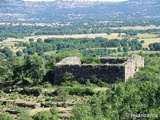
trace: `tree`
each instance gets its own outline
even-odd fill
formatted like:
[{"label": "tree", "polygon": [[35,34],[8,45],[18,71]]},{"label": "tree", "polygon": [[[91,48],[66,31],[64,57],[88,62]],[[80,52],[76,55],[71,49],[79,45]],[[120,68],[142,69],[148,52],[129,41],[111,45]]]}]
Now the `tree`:
[{"label": "tree", "polygon": [[22,51],[17,51],[16,54],[18,57],[22,56]]},{"label": "tree", "polygon": [[74,116],[70,118],[73,118],[75,120],[93,120],[93,119],[91,111],[91,107],[87,105],[83,104],[79,104],[75,105],[72,111],[73,111]]},{"label": "tree", "polygon": [[129,48],[128,46],[124,46],[123,49],[124,52],[128,52]]},{"label": "tree", "polygon": [[35,40],[33,38],[29,38],[29,42],[33,42]]},{"label": "tree", "polygon": [[143,40],[141,40],[140,43],[145,43],[145,41]]},{"label": "tree", "polygon": [[122,52],[122,51],[121,47],[118,47],[118,52]]},{"label": "tree", "polygon": [[6,47],[2,49],[2,53],[4,53],[7,57],[11,57],[13,54],[13,52],[9,49],[11,48]]},{"label": "tree", "polygon": [[0,52],[0,62],[6,59],[6,55],[5,54]]},{"label": "tree", "polygon": [[7,79],[8,75],[8,67],[4,66],[0,66],[0,82],[3,82]]},{"label": "tree", "polygon": [[39,51],[41,52],[38,52],[39,57],[40,56],[44,56],[44,52],[43,51]]},{"label": "tree", "polygon": [[13,63],[13,74],[12,79],[14,80],[14,84],[21,83],[25,84],[25,74],[24,70],[25,60],[17,58],[16,60],[17,61]]},{"label": "tree", "polygon": [[37,42],[41,43],[39,42],[42,42],[42,39],[40,38],[38,38],[37,41]]},{"label": "tree", "polygon": [[[36,47],[31,47],[33,48],[29,48],[27,52],[28,52],[29,55],[34,55],[36,51]],[[24,52],[24,51],[23,50],[23,52]]]},{"label": "tree", "polygon": [[12,61],[10,61],[8,57],[7,59],[5,55],[6,54],[0,53],[0,82],[6,82],[8,79],[9,81],[12,75]]},{"label": "tree", "polygon": [[160,51],[160,43],[156,42],[157,43],[153,43],[149,44],[150,51],[151,50],[154,51],[152,50],[156,51]]},{"label": "tree", "polygon": [[33,56],[28,56],[26,60],[25,67],[24,65],[24,70],[25,76],[32,79],[33,81],[33,83],[40,84],[38,83],[42,82],[43,78],[46,73],[45,64],[43,58],[39,56],[35,55]]}]

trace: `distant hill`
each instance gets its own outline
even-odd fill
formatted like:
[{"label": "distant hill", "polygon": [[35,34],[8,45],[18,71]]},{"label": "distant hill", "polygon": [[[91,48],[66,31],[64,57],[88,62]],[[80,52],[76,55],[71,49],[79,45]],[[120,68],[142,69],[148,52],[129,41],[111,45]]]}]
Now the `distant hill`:
[{"label": "distant hill", "polygon": [[52,21],[52,22],[59,21],[73,21],[94,20],[92,21],[99,20],[157,20],[157,22],[160,18],[160,1],[158,0],[131,0],[123,2],[117,3],[110,3],[92,2],[94,3],[86,2],[62,2],[58,1],[46,2],[33,2],[18,0],[0,0],[0,21],[41,21],[45,22]]}]

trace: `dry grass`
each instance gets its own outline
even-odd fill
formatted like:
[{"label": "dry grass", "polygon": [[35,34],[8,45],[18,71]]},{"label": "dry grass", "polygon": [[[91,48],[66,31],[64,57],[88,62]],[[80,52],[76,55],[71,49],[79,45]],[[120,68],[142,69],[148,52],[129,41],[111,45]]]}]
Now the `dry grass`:
[{"label": "dry grass", "polygon": [[45,111],[49,111],[51,109],[49,108],[44,108],[38,107],[34,109],[30,109],[29,108],[28,113],[32,116],[39,112]]},{"label": "dry grass", "polygon": [[158,27],[154,25],[149,25],[151,26],[133,26],[135,27],[131,26],[127,26],[117,27],[113,27],[110,29],[115,29],[128,30],[141,30],[154,29],[159,29],[160,27]]},{"label": "dry grass", "polygon": [[7,42],[0,44],[4,47],[7,47],[11,49],[12,51],[12,52],[16,53],[18,51],[22,51],[23,48],[26,48],[24,47],[14,47],[14,44],[17,42],[8,42],[7,40]]},{"label": "dry grass", "polygon": [[4,48],[6,46],[9,47],[13,47],[15,43],[16,42],[9,42],[7,41],[1,44]]},{"label": "dry grass", "polygon": [[145,43],[142,44],[144,48],[148,48],[148,45],[152,43],[159,42],[160,42],[160,38],[151,38],[149,39],[141,39],[138,41],[144,40]]},{"label": "dry grass", "polygon": [[96,89],[95,87],[93,91],[97,92],[100,91],[105,91],[109,88],[103,87],[97,87]]},{"label": "dry grass", "polygon": [[35,36],[25,37],[25,39],[34,38],[35,39],[42,38],[43,40],[47,38],[94,38],[99,37],[111,39],[122,39],[122,37],[118,37],[118,33],[113,33],[109,35],[105,33],[99,33],[95,34],[81,34],[67,35],[45,35]]},{"label": "dry grass", "polygon": [[[151,54],[160,53],[160,51],[147,51],[140,50],[138,51],[129,51],[128,53],[129,55],[134,54],[139,54],[140,52],[141,51],[145,54]],[[119,54],[122,55],[124,53],[122,52],[119,52],[111,54],[114,56],[118,56]]]},{"label": "dry grass", "polygon": [[48,56],[53,55],[57,52],[55,51],[51,51],[43,53],[46,55],[50,55]]},{"label": "dry grass", "polygon": [[157,36],[156,34],[149,34],[145,33],[147,34],[139,34],[136,36],[140,39],[146,39],[158,37]]},{"label": "dry grass", "polygon": [[95,48],[90,48],[90,50],[94,50],[101,49],[106,49],[117,50],[117,47],[105,47],[107,48],[101,47],[97,47]]},{"label": "dry grass", "polygon": [[72,112],[73,106],[69,106],[71,107],[65,107],[67,108],[61,107],[57,107],[58,112],[58,116],[61,117],[71,117],[72,116]]},{"label": "dry grass", "polygon": [[[122,37],[118,37],[118,33],[113,33],[109,35],[105,33],[99,33],[95,34],[81,34],[67,35],[47,35],[33,36],[24,37],[23,39],[10,38],[6,39],[2,45],[7,45],[7,46],[11,45],[9,44],[14,45],[15,42],[21,42],[19,41],[25,42],[29,42],[29,39],[32,38],[34,39],[34,43],[38,38],[41,38],[43,40],[49,38],[93,38],[100,37],[110,39],[122,39]],[[124,35],[124,33],[121,34]]]}]

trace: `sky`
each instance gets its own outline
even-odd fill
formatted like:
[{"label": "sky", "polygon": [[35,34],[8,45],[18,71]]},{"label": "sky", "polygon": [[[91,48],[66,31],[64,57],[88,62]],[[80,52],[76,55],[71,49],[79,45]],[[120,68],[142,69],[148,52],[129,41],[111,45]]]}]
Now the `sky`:
[{"label": "sky", "polygon": [[[112,2],[118,2],[127,1],[125,0],[99,0],[99,1]],[[26,1],[56,1],[54,0],[23,0]],[[88,0],[91,1],[98,1],[96,0]]]}]

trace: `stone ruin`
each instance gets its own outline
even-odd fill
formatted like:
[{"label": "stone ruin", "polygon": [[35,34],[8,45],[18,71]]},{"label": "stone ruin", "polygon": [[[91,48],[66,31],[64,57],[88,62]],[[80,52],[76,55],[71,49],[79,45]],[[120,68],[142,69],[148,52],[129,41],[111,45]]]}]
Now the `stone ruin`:
[{"label": "stone ruin", "polygon": [[138,55],[134,54],[129,57],[106,57],[100,58],[100,60],[101,64],[81,64],[81,62],[80,58],[76,57],[68,57],[64,59],[55,65],[54,72],[54,84],[61,84],[61,83],[66,72],[71,73],[74,75],[74,79],[80,82],[84,82],[85,81],[90,80],[94,77],[93,76],[105,82],[109,83],[113,83],[118,80],[121,81],[126,82],[130,77],[134,77],[134,74],[139,71],[140,67],[144,67],[144,58]]}]

